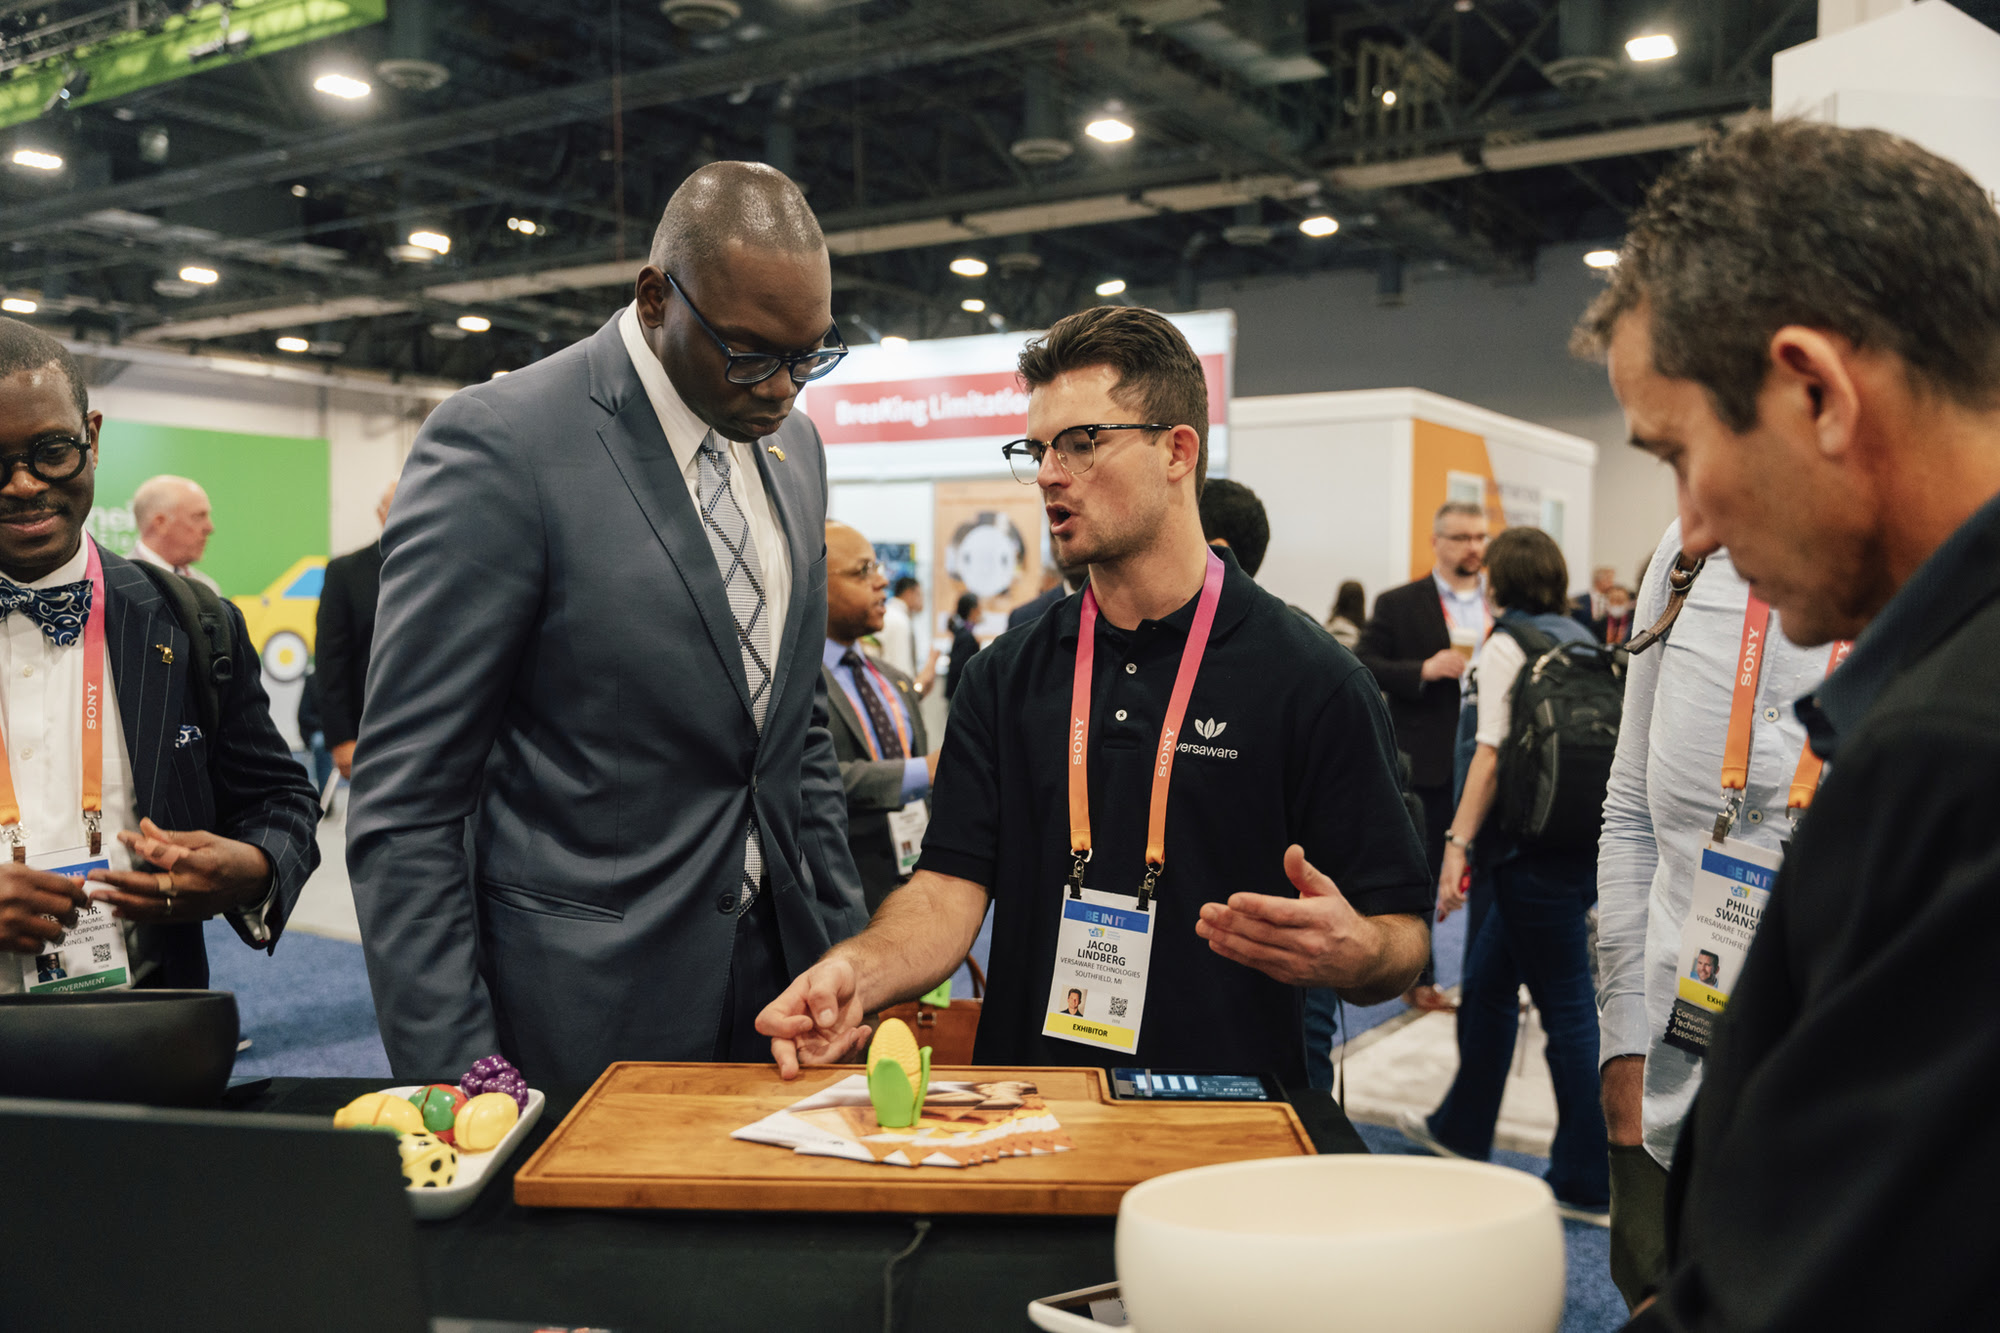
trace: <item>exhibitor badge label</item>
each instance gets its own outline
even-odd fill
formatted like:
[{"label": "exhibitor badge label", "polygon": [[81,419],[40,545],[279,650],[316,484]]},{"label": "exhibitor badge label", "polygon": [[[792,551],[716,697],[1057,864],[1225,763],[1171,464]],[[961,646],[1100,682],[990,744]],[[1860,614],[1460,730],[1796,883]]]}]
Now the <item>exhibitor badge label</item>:
[{"label": "exhibitor badge label", "polygon": [[1135,1051],[1141,1028],[1154,921],[1150,912],[1140,910],[1133,895],[1104,893],[1085,888],[1080,899],[1070,897],[1064,887],[1056,957],[1044,1034],[1129,1054]]},{"label": "exhibitor badge label", "polygon": [[1689,917],[1683,931],[1677,966],[1677,992],[1664,1037],[1665,1043],[1698,1056],[1706,1054],[1717,1018],[1724,1012],[1762,916],[1782,860],[1780,854],[1733,838],[1704,846],[1694,881]]},{"label": "exhibitor badge label", "polygon": [[923,841],[928,825],[928,807],[920,799],[889,813],[887,823],[896,861],[898,877],[906,877],[913,872],[921,855]]},{"label": "exhibitor badge label", "polygon": [[[23,991],[32,994],[72,993],[124,988],[131,985],[130,965],[120,924],[107,907],[94,902],[78,909],[78,921],[57,940],[44,944],[39,954],[20,956]],[[31,868],[78,879],[95,869],[110,869],[108,858],[90,858],[85,848],[78,848],[29,859]]]}]

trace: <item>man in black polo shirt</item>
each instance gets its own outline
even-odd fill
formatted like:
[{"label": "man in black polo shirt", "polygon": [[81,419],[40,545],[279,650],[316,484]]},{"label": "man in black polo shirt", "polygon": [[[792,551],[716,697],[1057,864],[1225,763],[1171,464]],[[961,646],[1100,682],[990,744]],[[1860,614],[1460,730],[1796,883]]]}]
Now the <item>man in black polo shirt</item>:
[{"label": "man in black polo shirt", "polygon": [[[758,1019],[783,1073],[850,1056],[867,1036],[861,1015],[931,988],[955,968],[993,903],[992,969],[975,1055],[982,1064],[1148,1066],[1267,1072],[1303,1084],[1302,986],[1330,987],[1363,1004],[1401,994],[1425,959],[1430,892],[1421,845],[1398,795],[1391,730],[1374,680],[1349,653],[1205,546],[1197,505],[1206,459],[1207,394],[1200,364],[1178,331],[1154,311],[1109,306],[1068,317],[1022,354],[1031,437],[1006,448],[1018,478],[1041,485],[1059,562],[1090,565],[1090,588],[974,658],[955,702],[933,793],[933,817],[917,875],[884,903],[871,926],[800,977]],[[1081,989],[1083,1017],[1065,1013],[1069,989]]]},{"label": "man in black polo shirt", "polygon": [[[1849,659],[1797,708],[1827,776],[1790,847],[1708,1053],[1702,1088],[1679,1142],[1669,1183],[1669,1280],[1631,1327],[1649,1329],[1990,1328],[1993,1317],[1991,1204],[2000,1187],[2000,1142],[1989,1130],[2000,1052],[1990,986],[2000,971],[2000,822],[1993,813],[2000,762],[2000,221],[1980,185],[1954,165],[1882,132],[1783,121],[1720,139],[1665,174],[1634,218],[1611,285],[1579,327],[1579,342],[1607,359],[1635,444],[1675,467],[1685,553],[1697,557],[1721,547],[1801,646],[1855,639]],[[1720,792],[1681,792],[1672,799],[1719,801]]]}]

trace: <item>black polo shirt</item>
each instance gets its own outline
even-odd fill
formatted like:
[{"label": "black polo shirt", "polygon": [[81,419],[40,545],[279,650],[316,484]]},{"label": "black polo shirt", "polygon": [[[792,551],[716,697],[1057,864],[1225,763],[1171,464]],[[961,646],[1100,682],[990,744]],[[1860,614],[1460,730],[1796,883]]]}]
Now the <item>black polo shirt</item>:
[{"label": "black polo shirt", "polygon": [[[951,710],[920,867],[987,886],[994,902],[990,981],[975,1054],[980,1064],[1122,1066],[1274,1072],[1289,1081],[1304,1082],[1303,992],[1215,954],[1194,930],[1200,906],[1242,891],[1296,897],[1282,865],[1286,847],[1297,841],[1362,914],[1427,914],[1432,900],[1422,848],[1399,795],[1392,730],[1375,680],[1344,647],[1256,585],[1225,555],[1226,572],[1211,636],[1189,704],[1168,800],[1165,872],[1158,889],[1150,971],[1140,1042],[1134,1057],[1041,1034],[1053,976],[1060,900],[1070,869],[1066,743],[1082,594],[973,656]],[[1127,633],[1098,618],[1088,770],[1094,846],[1086,886],[1135,896],[1142,879],[1154,753],[1198,600]]]}]

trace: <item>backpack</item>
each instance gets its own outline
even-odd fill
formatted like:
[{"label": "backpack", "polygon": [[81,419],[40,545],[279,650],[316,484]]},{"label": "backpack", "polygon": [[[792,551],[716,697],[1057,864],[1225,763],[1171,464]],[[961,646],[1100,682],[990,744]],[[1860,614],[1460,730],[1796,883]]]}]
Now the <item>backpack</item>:
[{"label": "backpack", "polygon": [[188,678],[198,721],[214,755],[218,746],[222,690],[233,680],[234,668],[229,617],[218,594],[206,585],[143,561],[130,562],[152,581],[169,605],[188,638],[191,658]]},{"label": "backpack", "polygon": [[1501,828],[1526,846],[1544,850],[1594,850],[1601,830],[1605,797],[1622,713],[1622,698],[1628,655],[1624,650],[1591,642],[1561,642],[1523,622],[1502,621],[1499,626],[1518,641],[1528,659],[1513,684],[1509,730],[1497,758]]}]

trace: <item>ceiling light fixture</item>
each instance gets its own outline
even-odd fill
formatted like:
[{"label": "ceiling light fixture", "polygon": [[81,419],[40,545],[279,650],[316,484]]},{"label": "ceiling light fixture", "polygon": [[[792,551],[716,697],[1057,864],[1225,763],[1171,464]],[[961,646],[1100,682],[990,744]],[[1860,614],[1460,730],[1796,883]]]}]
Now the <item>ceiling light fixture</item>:
[{"label": "ceiling light fixture", "polygon": [[1398,100],[1398,92],[1394,89],[1385,89],[1380,95],[1380,100],[1385,107],[1394,107]]},{"label": "ceiling light fixture", "polygon": [[180,268],[178,275],[181,281],[204,286],[215,284],[219,278],[218,271],[202,266],[191,265]]},{"label": "ceiling light fixture", "polygon": [[910,344],[910,340],[906,337],[898,335],[885,335],[880,339],[879,344],[885,350],[897,350],[906,349]]},{"label": "ceiling light fixture", "polygon": [[290,192],[294,198],[304,198],[308,197],[309,191],[308,186],[302,184],[293,184],[290,188]]},{"label": "ceiling light fixture", "polygon": [[1308,217],[1299,221],[1298,228],[1306,237],[1323,238],[1335,234],[1339,229],[1339,221],[1330,215],[1321,214]]},{"label": "ceiling light fixture", "polygon": [[1119,295],[1125,292],[1127,288],[1125,280],[1118,278],[1113,278],[1097,284],[1095,290],[1097,295],[1107,297]]},{"label": "ceiling light fixture", "polygon": [[949,265],[950,271],[962,277],[976,278],[986,275],[989,267],[985,261],[971,256],[963,256],[952,261]]},{"label": "ceiling light fixture", "polygon": [[507,221],[508,228],[524,235],[532,236],[537,234],[541,229],[535,221],[514,217],[510,217]]},{"label": "ceiling light fixture", "polygon": [[306,352],[311,344],[304,338],[293,336],[286,336],[276,339],[275,345],[278,350],[290,353],[301,354]]},{"label": "ceiling light fixture", "polygon": [[433,252],[440,256],[447,255],[451,247],[451,239],[443,234],[426,230],[419,230],[409,234],[407,240],[410,245]]},{"label": "ceiling light fixture", "polygon": [[1678,53],[1678,47],[1673,37],[1665,34],[1650,34],[1633,38],[1624,45],[1629,58],[1636,62],[1646,62],[1674,58]]},{"label": "ceiling light fixture", "polygon": [[36,301],[24,298],[10,297],[0,300],[0,310],[10,314],[34,314],[37,310],[39,305]]},{"label": "ceiling light fixture", "polygon": [[315,79],[313,86],[319,92],[344,100],[357,100],[369,96],[372,91],[371,85],[365,81],[337,73],[326,73]]},{"label": "ceiling light fixture", "polygon": [[986,303],[980,298],[968,298],[961,301],[960,308],[969,313],[979,313],[985,311]]},{"label": "ceiling light fixture", "polygon": [[1586,253],[1583,257],[1583,261],[1587,266],[1597,269],[1606,269],[1614,267],[1619,263],[1619,253],[1614,250],[1595,250]]},{"label": "ceiling light fixture", "polygon": [[492,326],[491,320],[483,316],[467,314],[457,318],[456,324],[459,329],[473,333],[482,333],[490,330]]},{"label": "ceiling light fixture", "polygon": [[16,165],[42,171],[59,171],[64,165],[64,159],[59,155],[28,148],[15,149],[10,160]]},{"label": "ceiling light fixture", "polygon": [[1121,143],[1131,140],[1135,134],[1134,128],[1124,120],[1116,116],[1106,116],[1089,122],[1085,127],[1085,134],[1101,143],[1110,144]]}]

